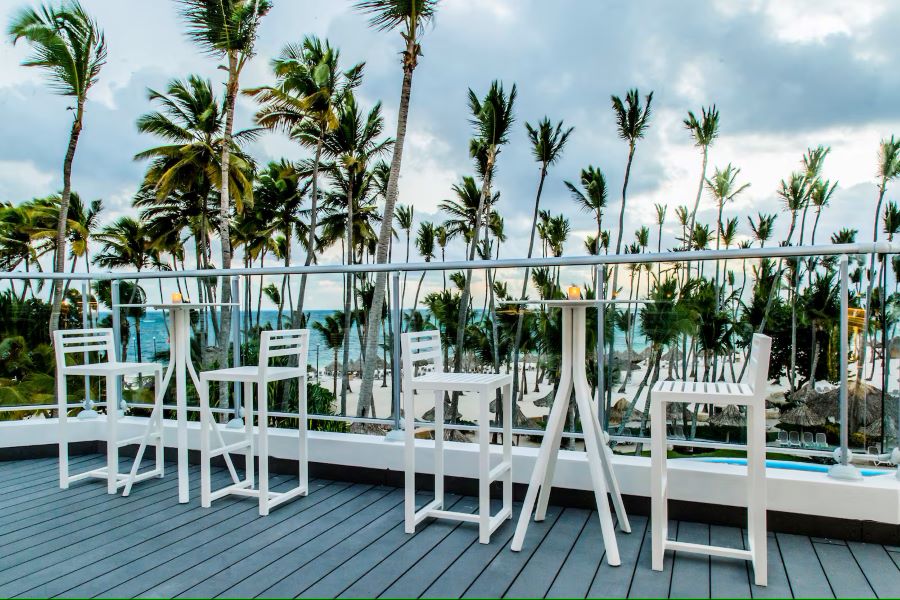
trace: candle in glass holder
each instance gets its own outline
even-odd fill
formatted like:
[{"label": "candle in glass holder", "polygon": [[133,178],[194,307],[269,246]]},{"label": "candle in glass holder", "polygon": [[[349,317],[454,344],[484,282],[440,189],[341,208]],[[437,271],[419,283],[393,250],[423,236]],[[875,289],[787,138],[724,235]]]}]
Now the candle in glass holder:
[{"label": "candle in glass holder", "polygon": [[171,302],[174,303],[181,303],[183,299],[182,298],[182,294],[178,292],[174,292],[171,296]]},{"label": "candle in glass holder", "polygon": [[568,287],[567,294],[569,300],[581,300],[581,291],[579,287],[573,284]]}]

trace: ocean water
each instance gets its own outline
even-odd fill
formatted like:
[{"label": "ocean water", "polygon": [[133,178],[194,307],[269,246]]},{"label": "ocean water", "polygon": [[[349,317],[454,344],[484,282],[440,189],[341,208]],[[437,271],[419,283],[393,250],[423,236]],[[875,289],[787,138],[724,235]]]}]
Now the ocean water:
[{"label": "ocean water", "polygon": [[[169,350],[169,337],[164,312],[156,310],[148,310],[141,320],[141,336],[142,356],[143,360],[151,360],[155,355],[165,360]],[[309,358],[310,364],[315,364],[317,350],[320,365],[324,366],[331,363],[333,359],[332,351],[328,347],[323,336],[310,326],[311,332]],[[136,332],[133,319],[129,319],[130,335],[126,360],[136,361]],[[350,336],[349,355],[351,361],[357,360],[360,355],[360,337],[355,327]],[[261,326],[270,325],[274,326],[277,320],[277,309],[262,310],[260,320]],[[327,316],[333,314],[334,310],[308,310],[312,322],[323,322]],[[626,348],[624,337],[620,333],[616,338],[615,349],[623,352]],[[647,343],[638,335],[635,344],[635,351],[641,351]],[[110,313],[100,312],[101,319]],[[342,359],[342,351],[338,359]]]}]

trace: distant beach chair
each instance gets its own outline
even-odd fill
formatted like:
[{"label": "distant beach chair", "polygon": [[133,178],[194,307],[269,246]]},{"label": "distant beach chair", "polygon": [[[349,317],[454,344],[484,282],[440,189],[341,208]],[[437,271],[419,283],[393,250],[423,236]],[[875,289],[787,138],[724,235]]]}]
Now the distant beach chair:
[{"label": "distant beach chair", "polygon": [[875,457],[872,462],[874,466],[890,466],[893,464],[888,461],[879,460],[878,458],[881,454],[876,446],[869,446],[867,449],[867,454]]},{"label": "distant beach chair", "polygon": [[813,433],[809,432],[804,432],[802,438],[802,446],[807,448],[811,448],[814,443],[814,438]]},{"label": "distant beach chair", "polygon": [[674,429],[674,437],[678,439],[686,439],[684,429],[682,425],[676,425]]},{"label": "distant beach chair", "polygon": [[816,433],[816,439],[815,446],[821,449],[825,449],[828,447],[827,438],[825,433]]},{"label": "distant beach chair", "polygon": [[795,431],[791,431],[789,434],[789,447],[801,447],[800,436],[799,432]]},{"label": "distant beach chair", "polygon": [[788,432],[784,431],[778,431],[777,436],[777,442],[779,447],[784,447],[789,445]]}]

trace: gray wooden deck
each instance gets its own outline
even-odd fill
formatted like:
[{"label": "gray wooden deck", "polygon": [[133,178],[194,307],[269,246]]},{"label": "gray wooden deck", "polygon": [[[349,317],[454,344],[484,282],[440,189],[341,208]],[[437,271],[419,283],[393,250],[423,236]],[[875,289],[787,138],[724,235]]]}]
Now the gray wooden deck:
[{"label": "gray wooden deck", "polygon": [[[153,597],[347,596],[352,597],[626,597],[894,597],[900,595],[900,548],[770,533],[768,588],[753,587],[746,563],[669,553],[664,572],[651,572],[648,520],[635,515],[632,534],[618,536],[623,565],[615,568],[605,565],[597,515],[582,509],[552,507],[545,522],[532,524],[522,553],[508,551],[514,521],[507,522],[486,546],[478,543],[474,525],[435,521],[406,536],[402,524],[402,489],[324,480],[311,481],[312,494],[274,510],[270,517],[258,517],[255,501],[223,498],[207,510],[199,507],[197,468],[192,470],[192,503],[178,505],[174,468],[165,478],[138,484],[130,497],[108,496],[102,482],[79,482],[66,491],[58,490],[55,459],[0,462],[0,596]],[[674,521],[670,528],[681,540],[742,546],[745,535],[740,529]],[[454,510],[475,511],[474,498],[450,497]],[[72,471],[101,462],[99,456],[74,457]],[[223,482],[224,471],[215,474]]]}]

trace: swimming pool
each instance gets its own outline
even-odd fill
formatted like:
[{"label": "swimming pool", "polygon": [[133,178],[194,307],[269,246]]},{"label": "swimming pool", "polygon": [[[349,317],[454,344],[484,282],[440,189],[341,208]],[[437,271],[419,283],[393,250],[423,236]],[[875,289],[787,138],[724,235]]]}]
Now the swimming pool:
[{"label": "swimming pool", "polygon": [[[778,460],[766,460],[766,468],[774,468],[827,473],[829,469],[829,465]],[[686,459],[689,460],[696,460],[704,462],[721,463],[746,466],[747,460],[743,458],[729,458],[716,457],[712,458]],[[884,475],[893,472],[889,470],[860,469],[860,473],[864,476],[873,476]]]}]

